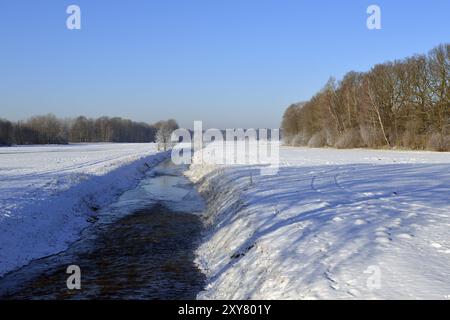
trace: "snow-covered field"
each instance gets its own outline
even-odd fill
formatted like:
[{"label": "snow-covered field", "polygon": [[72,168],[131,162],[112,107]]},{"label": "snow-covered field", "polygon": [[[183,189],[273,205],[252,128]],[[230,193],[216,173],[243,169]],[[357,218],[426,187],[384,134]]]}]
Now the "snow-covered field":
[{"label": "snow-covered field", "polygon": [[[291,148],[283,147],[280,152],[281,166],[277,175],[261,176],[259,166],[212,166],[192,165],[186,175],[197,184],[209,205],[204,214],[209,224],[203,242],[197,251],[197,262],[208,277],[208,287],[197,296],[202,299],[368,299],[427,298],[450,299],[450,153]],[[147,168],[163,160],[168,154],[157,153],[154,144],[90,144],[62,146],[40,146],[0,148],[0,276],[31,261],[66,249],[95,218],[96,210],[110,203],[126,190],[136,186]]]},{"label": "snow-covered field", "polygon": [[77,239],[81,230],[88,226],[97,209],[111,202],[122,192],[136,185],[147,167],[160,162],[167,154],[156,153],[156,144],[80,144],[64,146],[31,146],[0,148],[0,276],[25,264],[34,259],[53,254],[66,249],[68,245]]},{"label": "snow-covered field", "polygon": [[187,174],[199,187],[209,204],[207,215],[210,226],[203,243],[197,251],[197,261],[210,280],[207,289],[198,295],[200,299],[427,299],[450,299],[450,153],[286,148],[280,149],[281,167],[278,174],[271,176],[260,176],[257,166],[212,166],[192,165]]}]

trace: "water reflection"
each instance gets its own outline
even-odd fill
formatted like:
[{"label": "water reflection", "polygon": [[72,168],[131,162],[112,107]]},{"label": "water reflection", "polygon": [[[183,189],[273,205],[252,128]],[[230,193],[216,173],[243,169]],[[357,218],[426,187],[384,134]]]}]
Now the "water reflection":
[{"label": "water reflection", "polygon": [[[95,226],[86,230],[80,240],[63,253],[46,258],[34,261],[29,265],[0,279],[0,297],[4,299],[194,299],[204,284],[204,276],[194,264],[194,251],[197,245],[202,226],[200,214],[204,208],[204,203],[194,188],[182,174],[184,168],[175,166],[169,162],[165,162],[149,172],[136,188],[125,193],[113,204],[99,212],[99,219]],[[72,264],[80,266],[82,273],[82,289],[78,291],[69,291],[66,287],[66,267]]]}]

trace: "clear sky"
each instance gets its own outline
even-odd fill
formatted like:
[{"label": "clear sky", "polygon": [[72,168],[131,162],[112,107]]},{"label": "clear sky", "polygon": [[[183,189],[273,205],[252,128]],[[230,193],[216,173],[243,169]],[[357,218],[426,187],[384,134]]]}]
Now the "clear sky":
[{"label": "clear sky", "polygon": [[[203,120],[208,127],[278,127],[284,110],[289,104],[308,99],[322,87],[330,76],[340,78],[349,70],[365,71],[374,64],[419,53],[425,53],[438,44],[450,42],[450,0],[328,0],[126,0],[0,0],[0,117],[16,120],[39,114],[53,113],[60,117],[69,117],[81,114],[93,117],[104,115],[128,117],[134,120],[152,122],[160,119],[175,118],[185,127],[192,127],[192,120]],[[82,13],[82,29],[69,31],[66,27],[66,7],[71,4],[80,5]],[[369,31],[366,26],[367,8],[371,4],[380,5],[382,12],[382,30]]]}]

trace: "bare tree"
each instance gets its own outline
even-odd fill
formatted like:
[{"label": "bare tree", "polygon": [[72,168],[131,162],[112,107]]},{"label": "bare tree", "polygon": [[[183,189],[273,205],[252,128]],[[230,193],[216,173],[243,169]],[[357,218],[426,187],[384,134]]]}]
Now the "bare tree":
[{"label": "bare tree", "polygon": [[13,142],[13,127],[11,122],[6,120],[0,119],[0,146],[3,145],[11,145]]},{"label": "bare tree", "polygon": [[171,120],[158,122],[157,124],[158,130],[156,134],[156,141],[158,145],[158,150],[162,150],[166,151],[167,149],[171,147],[171,135],[174,130],[178,129],[178,125],[176,121],[172,119],[169,119]]}]

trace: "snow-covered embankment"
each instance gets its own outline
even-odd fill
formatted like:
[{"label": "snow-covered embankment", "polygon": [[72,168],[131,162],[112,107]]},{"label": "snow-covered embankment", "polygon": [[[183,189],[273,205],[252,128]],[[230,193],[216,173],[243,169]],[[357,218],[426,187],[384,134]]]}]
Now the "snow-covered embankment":
[{"label": "snow-covered embankment", "polygon": [[197,251],[197,262],[209,279],[209,284],[199,296],[200,299],[318,299],[351,298],[372,299],[425,298],[448,299],[450,295],[450,153],[281,148],[281,170],[274,176],[260,176],[257,166],[212,166],[192,165],[186,175],[196,182],[208,203],[207,219],[209,227],[203,243]]},{"label": "snow-covered embankment", "polygon": [[65,146],[37,146],[0,148],[0,276],[28,263],[32,260],[63,251],[73,242],[77,240],[81,232],[90,222],[95,220],[96,211],[111,202],[120,194],[136,185],[143,176],[145,170],[167,158],[168,154],[158,153],[154,144],[82,144]]}]

